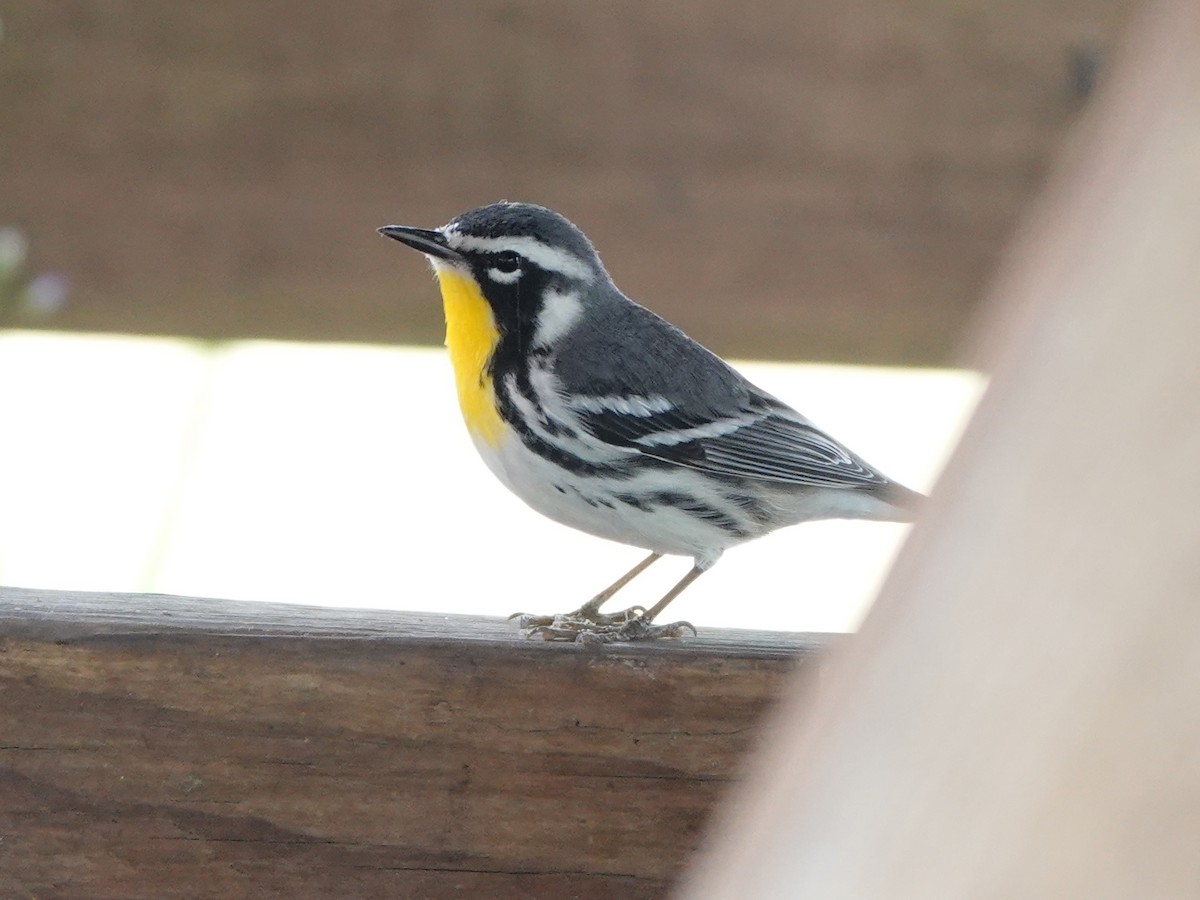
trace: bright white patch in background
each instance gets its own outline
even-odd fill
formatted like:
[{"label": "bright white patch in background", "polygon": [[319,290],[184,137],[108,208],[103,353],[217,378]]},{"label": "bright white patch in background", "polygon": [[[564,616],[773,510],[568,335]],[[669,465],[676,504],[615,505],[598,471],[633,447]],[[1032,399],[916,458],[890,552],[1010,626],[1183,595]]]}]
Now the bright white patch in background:
[{"label": "bright white patch in background", "polygon": [[[63,589],[162,592],[242,599],[506,615],[512,611],[553,612],[575,607],[637,562],[643,551],[592,538],[543,519],[507,492],[478,460],[458,414],[449,364],[442,350],[246,342],[209,347],[186,341],[8,332],[0,337],[0,584]],[[875,591],[908,526],[865,522],[824,522],[797,526],[731,550],[672,606],[667,615],[704,625],[822,631],[854,628]],[[982,378],[968,372],[746,363],[738,367],[761,387],[789,403],[885,473],[917,489],[929,489],[982,389]],[[647,605],[690,568],[690,560],[668,557],[614,599]]]}]

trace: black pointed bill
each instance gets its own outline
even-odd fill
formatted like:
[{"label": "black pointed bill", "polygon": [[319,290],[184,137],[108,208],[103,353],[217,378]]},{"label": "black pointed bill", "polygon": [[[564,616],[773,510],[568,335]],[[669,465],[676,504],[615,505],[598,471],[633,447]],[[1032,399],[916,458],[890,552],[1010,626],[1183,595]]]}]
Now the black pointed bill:
[{"label": "black pointed bill", "polygon": [[449,261],[460,261],[464,258],[459,252],[449,247],[443,234],[439,231],[403,226],[390,225],[377,229],[380,234],[398,241],[426,255]]}]

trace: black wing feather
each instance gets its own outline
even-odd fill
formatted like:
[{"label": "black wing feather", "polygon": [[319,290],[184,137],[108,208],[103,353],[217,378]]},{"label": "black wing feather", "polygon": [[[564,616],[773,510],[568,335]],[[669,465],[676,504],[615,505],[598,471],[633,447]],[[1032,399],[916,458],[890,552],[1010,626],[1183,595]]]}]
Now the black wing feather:
[{"label": "black wing feather", "polygon": [[[597,439],[616,446],[636,449],[650,457],[714,474],[807,486],[871,488],[889,485],[889,481],[783,403],[756,388],[723,361],[654,314],[614,292],[615,302],[592,308],[596,319],[588,329],[567,334],[553,363],[569,403],[572,397],[580,423]],[[624,397],[659,398],[670,407],[646,415],[606,406],[605,399]],[[630,356],[629,346],[652,346],[655,353]]]},{"label": "black wing feather", "polygon": [[[607,443],[633,448],[652,458],[720,475],[759,479],[807,486],[864,487],[885,485],[888,481],[843,446],[773,399],[759,394],[732,413],[686,414],[677,408],[647,416],[627,414],[612,410],[579,415],[588,432]],[[700,432],[689,439],[688,432]]]}]

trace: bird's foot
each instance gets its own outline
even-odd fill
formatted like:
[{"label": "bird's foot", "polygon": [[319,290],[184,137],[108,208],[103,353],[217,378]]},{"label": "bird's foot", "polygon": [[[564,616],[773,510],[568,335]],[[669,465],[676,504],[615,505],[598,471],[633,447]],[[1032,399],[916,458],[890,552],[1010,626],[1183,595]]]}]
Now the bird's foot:
[{"label": "bird's foot", "polygon": [[687,636],[695,637],[698,631],[690,622],[682,621],[659,625],[640,617],[631,620],[623,625],[602,631],[586,631],[579,634],[574,640],[583,643],[602,643],[627,642],[665,638],[675,639]]},{"label": "bird's foot", "polygon": [[593,626],[619,626],[644,615],[646,611],[643,606],[634,606],[616,613],[606,614],[591,606],[586,605],[572,612],[548,615],[540,615],[524,613],[514,613],[508,617],[510,621],[515,620],[522,631],[535,627],[561,626],[577,625],[582,627]]},{"label": "bird's foot", "polygon": [[586,643],[607,643],[682,637],[688,634],[695,636],[696,630],[689,622],[678,622],[660,626],[645,620],[643,607],[635,606],[614,614],[603,614],[583,608],[570,613],[547,616],[516,614],[509,618],[516,619],[522,636],[529,639]]}]

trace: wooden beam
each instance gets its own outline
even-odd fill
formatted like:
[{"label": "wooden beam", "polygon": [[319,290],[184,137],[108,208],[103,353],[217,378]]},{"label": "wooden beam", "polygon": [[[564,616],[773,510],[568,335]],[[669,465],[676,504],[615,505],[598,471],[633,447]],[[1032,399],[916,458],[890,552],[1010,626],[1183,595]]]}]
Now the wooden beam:
[{"label": "wooden beam", "polygon": [[548,3],[492,14],[444,3],[377,2],[346,16],[340,4],[312,0],[276,5],[219,0],[204,3],[129,3],[120,15],[89,15],[70,2],[3,3],[5,35],[0,50],[0,162],[0,227],[17,224],[30,238],[32,261],[69,277],[72,301],[52,318],[16,317],[38,327],[177,335],[442,344],[444,315],[425,270],[373,235],[374,226],[396,220],[432,227],[473,206],[505,196],[560,208],[588,232],[622,289],[726,356],[934,363],[948,360],[1003,240],[1038,184],[1132,0],[799,3],[769,0],[740,16],[723,0],[609,4]]},{"label": "wooden beam", "polygon": [[706,630],[697,638],[640,645],[590,647],[522,641],[502,619],[115,594],[72,594],[0,587],[0,896],[308,896],[629,898],[659,896],[695,845],[709,810],[737,775],[742,757],[759,731],[759,720],[792,671],[815,672],[829,637]]},{"label": "wooden beam", "polygon": [[1200,898],[1200,101],[1200,3],[1172,0],[1147,7],[1061,173],[1023,233],[995,293],[986,335],[996,364],[992,386],[876,606],[829,676],[816,703],[785,715],[711,853],[690,871],[690,900],[805,897],[938,900]]}]

